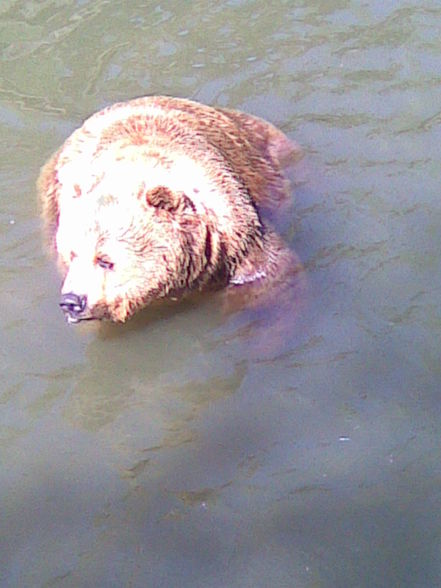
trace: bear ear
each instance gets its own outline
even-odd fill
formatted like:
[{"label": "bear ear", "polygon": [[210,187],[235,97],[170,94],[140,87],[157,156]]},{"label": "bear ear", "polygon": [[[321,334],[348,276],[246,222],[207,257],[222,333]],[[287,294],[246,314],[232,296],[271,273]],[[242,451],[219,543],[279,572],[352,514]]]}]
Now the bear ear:
[{"label": "bear ear", "polygon": [[147,204],[155,207],[161,209],[168,211],[175,211],[182,203],[182,195],[174,192],[165,186],[158,186],[146,192],[145,197]]}]

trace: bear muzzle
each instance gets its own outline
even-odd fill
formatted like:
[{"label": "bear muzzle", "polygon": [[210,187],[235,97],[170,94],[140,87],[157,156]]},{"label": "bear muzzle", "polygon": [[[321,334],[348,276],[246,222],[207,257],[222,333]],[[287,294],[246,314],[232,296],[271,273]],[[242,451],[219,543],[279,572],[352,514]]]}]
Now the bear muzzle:
[{"label": "bear muzzle", "polygon": [[76,323],[82,320],[86,320],[92,318],[87,310],[87,295],[78,295],[72,292],[67,293],[62,294],[59,304],[63,312],[68,323]]}]

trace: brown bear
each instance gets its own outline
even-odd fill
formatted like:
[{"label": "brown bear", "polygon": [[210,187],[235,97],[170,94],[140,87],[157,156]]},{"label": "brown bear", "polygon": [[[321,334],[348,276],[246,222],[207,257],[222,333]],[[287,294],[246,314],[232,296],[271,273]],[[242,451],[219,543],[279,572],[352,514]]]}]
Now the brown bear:
[{"label": "brown bear", "polygon": [[281,170],[299,151],[281,131],[264,120],[236,111],[206,106],[189,100],[153,95],[115,104],[91,116],[67,140],[42,168],[38,186],[49,236],[57,252],[64,275],[60,305],[69,324],[89,319],[109,319],[121,323],[158,298],[177,298],[188,292],[214,286],[282,283],[298,269],[296,258],[273,229],[263,223],[260,209],[276,207],[287,197],[288,183]]}]

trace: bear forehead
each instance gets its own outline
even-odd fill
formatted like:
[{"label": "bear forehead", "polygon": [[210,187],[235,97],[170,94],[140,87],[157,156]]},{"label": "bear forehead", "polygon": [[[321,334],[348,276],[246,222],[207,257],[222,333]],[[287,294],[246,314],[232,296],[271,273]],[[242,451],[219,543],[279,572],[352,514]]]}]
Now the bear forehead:
[{"label": "bear forehead", "polygon": [[136,234],[141,228],[139,221],[141,210],[138,214],[138,220],[136,220],[136,210],[121,205],[117,202],[104,204],[84,199],[82,202],[73,200],[61,208],[59,219],[57,234],[58,249],[62,246],[69,249],[99,247],[102,243],[114,240],[129,241],[136,238]]},{"label": "bear forehead", "polygon": [[162,156],[156,152],[150,152],[137,146],[130,145],[118,148],[107,149],[91,160],[85,157],[77,157],[64,163],[58,171],[58,180],[61,186],[60,198],[65,206],[71,200],[79,201],[93,198],[96,203],[104,204],[107,197],[111,203],[113,199],[122,203],[131,197],[138,197],[140,190],[148,190],[164,185],[174,192],[182,192],[192,201],[199,214],[208,209],[217,216],[220,221],[232,217],[227,197],[220,192],[217,178],[211,177],[209,172],[199,163],[183,153],[176,152]]}]

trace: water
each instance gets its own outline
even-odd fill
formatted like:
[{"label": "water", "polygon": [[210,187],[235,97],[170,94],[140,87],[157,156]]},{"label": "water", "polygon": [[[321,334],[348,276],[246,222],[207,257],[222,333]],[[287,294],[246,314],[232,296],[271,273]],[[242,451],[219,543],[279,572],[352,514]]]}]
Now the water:
[{"label": "water", "polygon": [[[440,89],[441,9],[436,2],[296,2],[228,1],[213,3],[3,0],[0,9],[0,246],[1,252],[0,405],[0,580],[4,587],[172,586],[337,588],[441,585],[440,305]],[[34,183],[41,163],[84,118],[106,104],[149,93],[171,94],[247,111],[271,120],[302,145],[306,153],[297,177],[294,211],[284,222],[284,232],[306,266],[309,286],[306,302],[286,320],[291,327],[279,341],[275,332],[261,333],[247,313],[224,315],[219,297],[211,296],[148,312],[124,326],[66,326],[57,307],[59,280],[54,263],[43,252]]]}]

